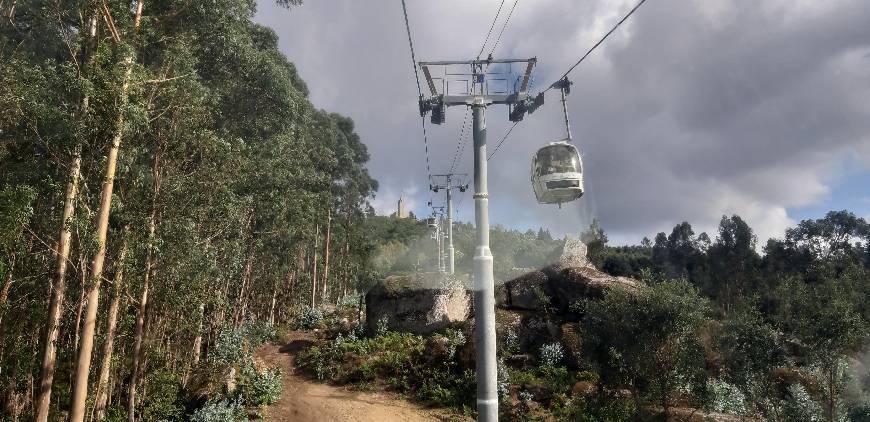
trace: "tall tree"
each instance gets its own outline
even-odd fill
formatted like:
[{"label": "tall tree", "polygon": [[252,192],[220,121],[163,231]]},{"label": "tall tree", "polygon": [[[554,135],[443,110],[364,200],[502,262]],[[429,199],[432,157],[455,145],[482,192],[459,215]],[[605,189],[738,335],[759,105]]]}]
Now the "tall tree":
[{"label": "tall tree", "polygon": [[[106,248],[106,242],[117,161],[124,128],[124,116],[128,98],[128,90],[130,86],[134,60],[134,52],[131,47],[125,53],[123,61],[124,72],[118,94],[118,110],[111,144],[108,154],[96,226],[96,235],[98,248],[91,264],[91,285],[88,292],[86,313],[80,348],[79,348],[75,381],[73,392],[70,417],[73,422],[80,422],[84,420],[94,335]],[[144,4],[144,0],[136,0],[131,34],[134,38],[139,28]],[[121,41],[108,6],[104,2],[103,7],[104,18],[109,24],[109,29],[116,44],[119,45]]]}]

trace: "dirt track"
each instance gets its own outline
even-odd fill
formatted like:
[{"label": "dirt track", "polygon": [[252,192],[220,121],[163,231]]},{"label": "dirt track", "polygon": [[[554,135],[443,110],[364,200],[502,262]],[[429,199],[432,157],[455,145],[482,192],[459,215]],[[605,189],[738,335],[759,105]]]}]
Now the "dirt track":
[{"label": "dirt track", "polygon": [[265,416],[267,420],[292,422],[361,421],[381,422],[392,421],[449,421],[465,419],[442,409],[429,409],[408,402],[392,394],[375,392],[361,392],[314,382],[296,373],[294,364],[295,354],[313,344],[309,334],[304,332],[292,332],[287,337],[284,344],[266,344],[254,355],[257,359],[269,366],[280,366],[283,371],[284,391],[279,401],[268,408]]}]

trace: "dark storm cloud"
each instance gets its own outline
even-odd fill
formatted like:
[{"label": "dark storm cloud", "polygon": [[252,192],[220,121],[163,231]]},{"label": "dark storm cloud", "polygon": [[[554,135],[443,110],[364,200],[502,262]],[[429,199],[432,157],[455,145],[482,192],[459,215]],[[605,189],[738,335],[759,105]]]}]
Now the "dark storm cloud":
[{"label": "dark storm cloud", "polygon": [[[564,136],[557,95],[548,96],[546,106],[518,126],[490,164],[492,222],[519,228],[548,226],[560,233],[578,231],[596,216],[616,241],[633,241],[686,219],[702,229],[711,230],[723,214],[739,213],[764,237],[779,235],[792,221],[785,210],[825,200],[844,160],[851,157],[868,166],[870,156],[870,3],[859,1],[651,1],[570,76],[576,83],[568,102],[576,137],[584,153],[588,194],[581,201],[558,208],[535,205],[528,178],[529,157],[541,145]],[[372,155],[371,170],[382,186],[376,203],[385,211],[403,191],[421,213],[426,204],[426,169],[416,105],[416,92],[399,2],[312,1],[288,14],[263,1],[257,20],[274,28],[281,37],[281,46],[309,84],[315,105],[352,116]],[[535,80],[538,89],[551,82],[631,7],[631,2],[530,0],[519,2],[495,56],[539,57]],[[418,60],[467,58],[476,54],[499,2],[495,1],[410,1],[408,5]],[[449,169],[465,110],[452,109],[444,126],[430,128],[430,158],[434,174]],[[491,149],[508,127],[505,109],[492,107],[487,119]],[[471,197],[463,199],[459,218],[472,219]],[[470,172],[472,150],[468,145],[458,169]]]}]

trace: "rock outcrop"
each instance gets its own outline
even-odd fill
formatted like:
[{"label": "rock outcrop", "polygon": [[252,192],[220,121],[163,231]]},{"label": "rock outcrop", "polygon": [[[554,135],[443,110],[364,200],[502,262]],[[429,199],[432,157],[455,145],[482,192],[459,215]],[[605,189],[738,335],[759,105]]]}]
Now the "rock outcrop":
[{"label": "rock outcrop", "polygon": [[471,306],[471,297],[461,282],[437,274],[421,275],[413,276],[395,276],[386,278],[374,286],[366,295],[367,327],[370,332],[375,332],[380,324],[385,324],[389,330],[426,334],[446,328],[455,323],[464,321],[469,317]]},{"label": "rock outcrop", "polygon": [[578,239],[573,238],[570,235],[566,237],[559,263],[566,267],[573,267],[577,268],[582,267],[593,267],[587,256],[588,249],[585,243]]},{"label": "rock outcrop", "polygon": [[583,318],[581,301],[601,298],[608,289],[617,288],[637,291],[643,288],[643,283],[630,278],[611,276],[595,268],[586,256],[586,246],[579,240],[568,238],[559,263],[526,273],[506,282],[496,289],[497,317],[497,337],[503,350],[509,350],[517,356],[538,356],[542,345],[559,341],[565,352],[564,363],[571,367],[579,367],[582,344],[581,331],[578,322]]},{"label": "rock outcrop", "polygon": [[506,309],[553,312],[559,314],[573,314],[572,305],[584,299],[594,299],[602,297],[606,290],[615,287],[636,290],[641,289],[642,283],[628,277],[614,277],[596,269],[592,266],[574,267],[559,263],[523,275],[507,282],[500,286],[497,295],[497,305]]},{"label": "rock outcrop", "polygon": [[[496,320],[499,349],[508,351],[510,360],[518,365],[535,363],[542,345],[557,342],[563,345],[565,351],[564,362],[571,367],[579,367],[582,342],[580,324],[582,309],[576,305],[584,300],[601,298],[607,289],[616,288],[639,290],[643,285],[638,281],[624,277],[614,277],[596,269],[586,257],[586,247],[581,241],[568,238],[559,263],[527,272],[496,287]],[[465,337],[473,340],[472,295],[460,281],[438,274],[419,274],[415,276],[389,277],[375,285],[366,295],[367,325],[370,332],[375,332],[382,323],[387,329],[425,335],[465,321]],[[474,342],[469,340],[459,351],[460,362],[473,366]]]}]

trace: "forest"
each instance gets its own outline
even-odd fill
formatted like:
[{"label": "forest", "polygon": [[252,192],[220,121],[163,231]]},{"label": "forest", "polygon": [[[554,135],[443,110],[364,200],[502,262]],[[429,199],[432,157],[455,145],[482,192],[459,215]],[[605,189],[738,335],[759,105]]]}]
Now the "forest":
[{"label": "forest", "polygon": [[[258,321],[279,324],[295,306],[328,303],[353,290],[358,276],[367,270],[369,247],[359,228],[377,184],[367,173],[368,152],[348,118],[313,107],[296,69],[278,49],[275,32],[252,22],[255,1],[184,2],[172,1],[0,1],[0,243],[0,388],[4,416],[40,420],[104,418],[155,420],[145,402],[164,386],[185,379],[211,354],[223,334]],[[297,1],[278,2],[292,9]]]}]

